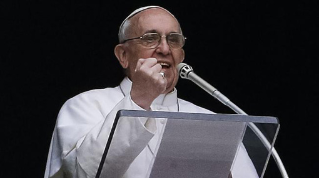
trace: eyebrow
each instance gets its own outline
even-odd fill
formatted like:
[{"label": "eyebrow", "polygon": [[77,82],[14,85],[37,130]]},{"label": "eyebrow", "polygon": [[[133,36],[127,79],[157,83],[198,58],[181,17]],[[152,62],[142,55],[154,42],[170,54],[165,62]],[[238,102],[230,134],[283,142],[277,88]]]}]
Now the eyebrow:
[{"label": "eyebrow", "polygon": [[143,34],[148,33],[159,33],[157,30],[153,29],[152,30],[148,30]]},{"label": "eyebrow", "polygon": [[[160,34],[157,30],[153,29],[152,30],[148,30],[143,34],[148,33],[156,33]],[[172,31],[167,34],[174,33],[179,33],[181,32]]]}]

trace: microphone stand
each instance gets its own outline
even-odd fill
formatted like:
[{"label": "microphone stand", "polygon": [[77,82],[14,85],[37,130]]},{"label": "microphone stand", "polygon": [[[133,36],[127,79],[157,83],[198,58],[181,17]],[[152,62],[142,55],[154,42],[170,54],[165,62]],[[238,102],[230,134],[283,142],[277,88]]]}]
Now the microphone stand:
[{"label": "microphone stand", "polygon": [[[192,81],[204,90],[210,94],[214,97],[237,113],[237,114],[248,115],[247,113],[246,113],[233,103],[225,96],[215,88],[208,83],[204,80],[194,73],[192,67],[184,63],[180,63],[177,67],[180,74],[180,77],[184,79],[188,79]],[[273,148],[267,139],[254,123],[248,123],[248,125],[252,130],[259,138],[267,149],[271,152],[274,159],[278,167],[283,178],[289,178],[284,166],[277,152],[274,147]]]}]

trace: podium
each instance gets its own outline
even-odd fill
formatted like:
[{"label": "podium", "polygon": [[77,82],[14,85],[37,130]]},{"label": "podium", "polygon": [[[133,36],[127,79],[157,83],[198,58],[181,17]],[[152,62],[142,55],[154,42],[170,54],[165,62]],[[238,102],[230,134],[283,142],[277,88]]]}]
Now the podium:
[{"label": "podium", "polygon": [[194,113],[172,112],[154,111],[120,110],[117,114],[98,169],[96,176],[101,178],[106,177],[107,173],[103,168],[104,163],[107,158],[108,152],[112,146],[112,140],[116,138],[116,131],[120,119],[134,119],[147,118],[166,119],[165,129],[151,170],[149,176],[151,178],[164,178],[168,177],[173,178],[177,177],[190,178],[227,178],[231,177],[231,173],[238,151],[242,147],[246,151],[254,166],[259,177],[263,177],[272,150],[267,149],[255,134],[248,126],[248,123],[254,123],[263,134],[271,145],[272,148],[275,142],[279,129],[279,123],[277,118],[268,116],[252,116],[232,114],[210,114]]}]

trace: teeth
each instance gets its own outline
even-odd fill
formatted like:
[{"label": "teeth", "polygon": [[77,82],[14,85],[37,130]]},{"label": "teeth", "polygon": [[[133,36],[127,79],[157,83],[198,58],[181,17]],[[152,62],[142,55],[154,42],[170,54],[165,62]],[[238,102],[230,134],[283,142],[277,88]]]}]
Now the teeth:
[{"label": "teeth", "polygon": [[169,67],[169,64],[165,63],[160,63],[161,66],[165,66]]}]

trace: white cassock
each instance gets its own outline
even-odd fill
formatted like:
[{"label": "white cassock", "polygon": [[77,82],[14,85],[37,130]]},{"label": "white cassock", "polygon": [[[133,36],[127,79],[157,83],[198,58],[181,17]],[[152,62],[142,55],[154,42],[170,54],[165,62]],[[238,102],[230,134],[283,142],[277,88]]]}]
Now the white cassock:
[{"label": "white cassock", "polygon": [[[93,90],[82,93],[70,99],[64,104],[59,113],[51,142],[45,173],[45,178],[94,178],[96,174],[116,113],[121,109],[136,110],[144,110],[131,100],[130,93],[132,82],[126,77],[118,87]],[[117,149],[110,150],[103,168],[107,171],[112,178],[148,178],[166,123],[166,119],[155,119],[151,125],[145,125],[146,118],[140,118],[139,120],[133,119],[121,119],[121,126],[124,128],[117,128],[117,140],[113,143]],[[212,112],[181,99],[177,98],[177,92],[175,88],[174,91],[165,95],[164,94],[155,99],[151,106],[152,111],[169,111],[197,113],[212,113]],[[232,172],[234,178],[256,178],[258,176],[252,163],[246,152],[244,147],[240,147]]]}]

